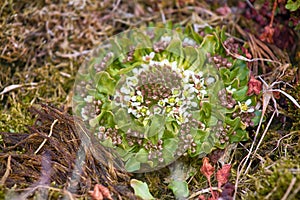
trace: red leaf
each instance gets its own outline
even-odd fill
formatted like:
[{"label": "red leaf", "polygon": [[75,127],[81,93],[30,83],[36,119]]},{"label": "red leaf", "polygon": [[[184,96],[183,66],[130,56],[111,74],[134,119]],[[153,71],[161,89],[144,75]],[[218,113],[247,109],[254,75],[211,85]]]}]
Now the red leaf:
[{"label": "red leaf", "polygon": [[203,175],[208,179],[206,180],[210,180],[211,175],[214,173],[215,169],[209,162],[209,158],[205,157],[204,157],[202,161],[203,162],[202,166],[200,170]]},{"label": "red leaf", "polygon": [[230,164],[226,164],[219,170],[218,170],[216,174],[216,178],[218,182],[218,188],[221,188],[221,186],[228,182],[230,174],[231,166]]},{"label": "red leaf", "polygon": [[100,184],[98,184],[98,186],[103,195],[103,197],[108,198],[106,199],[112,200],[112,197],[111,197],[109,189],[104,186]]},{"label": "red leaf", "polygon": [[103,200],[103,196],[102,193],[97,185],[98,185],[98,184],[94,186],[94,190],[89,192],[89,193],[91,196],[93,200]]},{"label": "red leaf", "polygon": [[276,30],[269,25],[265,27],[263,33],[258,37],[263,41],[265,41],[271,44],[274,43],[273,38],[274,32]]},{"label": "red leaf", "polygon": [[202,166],[200,170],[203,175],[207,178],[210,188],[211,194],[212,194],[212,198],[216,199],[212,188],[210,178],[211,176],[214,172],[214,167],[209,163],[209,159],[208,157],[204,157],[202,161],[203,161],[203,162]]},{"label": "red leaf", "polygon": [[251,75],[250,79],[248,83],[248,88],[247,95],[249,96],[253,94],[253,93],[257,95],[259,94],[262,89],[262,83],[258,80],[254,78],[255,77]]},{"label": "red leaf", "polygon": [[104,198],[108,198],[106,199],[112,200],[112,198],[108,189],[109,188],[107,188],[101,184],[97,184],[94,186],[94,190],[89,192],[89,193],[91,196],[93,200],[103,200]]},{"label": "red leaf", "polygon": [[209,163],[209,159],[208,157],[204,157],[203,159],[203,163],[201,168],[200,170],[203,175],[204,175],[209,181],[211,176],[214,172],[214,167]]}]

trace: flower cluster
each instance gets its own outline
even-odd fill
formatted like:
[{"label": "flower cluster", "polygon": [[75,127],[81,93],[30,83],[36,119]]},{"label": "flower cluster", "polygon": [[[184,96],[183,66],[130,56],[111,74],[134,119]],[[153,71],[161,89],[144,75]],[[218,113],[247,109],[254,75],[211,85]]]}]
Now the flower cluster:
[{"label": "flower cluster", "polygon": [[220,55],[213,55],[212,57],[210,53],[207,54],[207,55],[209,62],[213,62],[218,69],[221,67],[224,67],[229,68],[233,65],[232,64],[227,58],[224,58]]},{"label": "flower cluster", "polygon": [[224,88],[225,89],[220,90],[218,94],[219,99],[222,106],[227,108],[229,109],[233,108],[236,104],[236,100],[232,98],[232,93],[229,89],[229,92],[228,90]]},{"label": "flower cluster", "polygon": [[113,148],[120,157],[128,171],[150,170],[167,165],[182,155],[202,155],[210,152],[215,148],[223,148],[232,141],[242,141],[248,138],[246,128],[257,124],[259,112],[255,107],[257,99],[253,95],[259,94],[259,87],[253,88],[251,83],[260,84],[250,79],[246,62],[231,57],[226,50],[235,53],[239,53],[239,44],[235,43],[234,39],[221,40],[221,30],[206,29],[198,33],[190,27],[186,32],[154,29],[124,33],[115,38],[98,50],[94,55],[99,57],[93,58],[79,73],[74,95],[75,107],[75,113],[81,117],[91,131],[99,140],[102,145]]},{"label": "flower cluster", "polygon": [[161,37],[160,41],[157,42],[153,44],[153,46],[154,52],[158,53],[159,52],[164,51],[168,45],[169,45],[171,41],[171,37],[169,36],[164,36],[162,37]]},{"label": "flower cluster", "polygon": [[96,63],[94,66],[95,70],[98,72],[105,70],[105,69],[107,66],[109,60],[113,57],[113,53],[111,52],[110,52],[106,54],[100,63]]},{"label": "flower cluster", "polygon": [[148,160],[150,160],[157,159],[160,163],[164,162],[163,153],[163,140],[159,139],[161,140],[158,140],[157,144],[154,145],[151,141],[148,141],[144,146],[145,149],[149,151]]},{"label": "flower cluster", "polygon": [[188,116],[187,116],[190,122],[188,123],[184,123],[181,125],[181,129],[179,135],[180,140],[178,146],[181,147],[177,149],[176,152],[177,156],[185,155],[186,157],[187,153],[186,153],[189,149],[192,154],[194,154],[196,151],[196,146],[197,146],[192,135],[190,133],[191,129],[194,128],[200,128],[198,129],[203,130],[205,129],[205,125],[201,122],[196,120],[197,119],[192,119],[191,114]]},{"label": "flower cluster", "polygon": [[[219,138],[220,144],[224,144],[229,141],[229,134],[228,134],[231,127],[229,125],[225,125],[225,128],[223,123],[222,121],[218,121],[216,126],[212,127],[211,131],[214,133],[215,133],[216,137]],[[237,134],[236,133],[234,130],[233,135]]]},{"label": "flower cluster", "polygon": [[239,46],[240,48],[239,44],[234,41],[234,38],[228,38],[228,39],[224,41],[224,45],[228,50],[228,51],[232,53],[236,53],[237,54],[239,50]]},{"label": "flower cluster", "polygon": [[111,138],[112,142],[112,144],[117,145],[123,144],[122,143],[122,139],[121,135],[118,134],[118,130],[114,128],[107,128],[107,130],[104,126],[100,126],[99,129],[99,131],[97,135],[98,139],[101,141],[108,140],[106,139]]},{"label": "flower cluster", "polygon": [[141,65],[141,68],[136,68],[132,70],[134,76],[127,76],[125,80],[117,91],[114,99],[116,105],[127,108],[128,113],[133,115],[135,118],[140,119],[145,126],[153,114],[165,115],[168,117],[173,117],[179,125],[187,120],[188,111],[192,108],[197,108],[199,104],[206,94],[203,72],[195,73],[192,71],[180,69],[177,65],[177,62],[170,62],[165,59],[162,61],[156,61],[152,60],[156,54],[153,52],[143,57],[145,63]]}]

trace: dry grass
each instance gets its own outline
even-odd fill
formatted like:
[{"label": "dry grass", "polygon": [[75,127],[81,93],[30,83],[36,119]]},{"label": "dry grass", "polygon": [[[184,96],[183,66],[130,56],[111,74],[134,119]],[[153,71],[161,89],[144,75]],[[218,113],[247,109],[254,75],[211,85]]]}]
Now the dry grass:
[{"label": "dry grass", "polygon": [[[188,23],[212,26],[227,25],[227,34],[235,37],[237,41],[246,42],[254,59],[249,63],[249,67],[255,76],[259,75],[269,83],[276,81],[284,81],[294,85],[299,84],[299,73],[290,65],[291,61],[287,53],[276,47],[262,42],[255,35],[245,31],[238,15],[232,14],[223,17],[215,13],[207,3],[194,1],[156,1],[152,0],[142,1],[137,0],[125,1],[70,0],[54,1],[3,0],[0,4],[0,111],[0,199],[7,195],[22,195],[29,198],[45,195],[58,200],[63,194],[70,199],[85,198],[96,183],[104,183],[116,198],[135,198],[129,185],[129,181],[132,175],[114,170],[118,163],[112,163],[109,168],[101,159],[93,157],[92,149],[81,147],[82,132],[75,130],[74,119],[70,114],[71,110],[72,88],[78,68],[88,57],[91,50],[103,41],[113,35],[130,28],[150,25],[156,23],[159,27],[165,20],[184,25]],[[277,191],[277,195],[291,193],[290,199],[297,198],[300,183],[299,172],[299,124],[300,112],[283,96],[276,99],[280,116],[275,118],[260,145],[254,144],[257,149],[249,158],[247,173],[243,174],[237,171],[239,161],[246,158],[253,140],[239,145],[235,151],[228,152],[233,164],[232,182],[238,177],[237,198],[256,199],[255,194],[261,197],[267,196],[272,200],[272,192]],[[172,199],[172,193],[167,189],[168,169],[164,168],[158,172],[139,175],[138,178],[147,182],[153,195],[162,199]],[[184,161],[195,170],[189,181],[191,194],[208,187],[206,181],[199,171],[201,162],[197,158]],[[257,132],[257,142],[261,138],[263,132],[273,110],[272,103],[267,106],[262,130]],[[298,95],[300,90],[299,86],[294,89],[281,84],[280,86],[294,96]],[[284,125],[275,127],[279,122]],[[105,153],[105,149],[96,149]],[[78,160],[79,153],[83,156]],[[254,133],[255,129],[248,132]]]}]

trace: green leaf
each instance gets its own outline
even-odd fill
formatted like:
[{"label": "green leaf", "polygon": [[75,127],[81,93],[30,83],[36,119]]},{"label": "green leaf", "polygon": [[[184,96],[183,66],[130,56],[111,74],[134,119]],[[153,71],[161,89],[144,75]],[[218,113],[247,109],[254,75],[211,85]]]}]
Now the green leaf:
[{"label": "green leaf", "polygon": [[201,146],[202,153],[203,152],[207,153],[206,154],[210,153],[214,144],[213,144],[209,142],[203,142]]},{"label": "green leaf", "polygon": [[261,117],[262,111],[255,110],[257,111],[253,112],[255,113],[255,117],[251,119],[253,120],[251,120],[254,124],[254,126],[257,126],[259,123]]},{"label": "green leaf", "polygon": [[141,198],[145,200],[153,200],[155,199],[151,194],[149,191],[149,189],[147,183],[145,183],[141,181],[134,179],[133,178],[130,182],[131,187],[135,190],[134,191],[135,195],[140,197]]},{"label": "green leaf", "polygon": [[168,51],[176,55],[177,56],[183,56],[182,44],[181,40],[177,39],[173,39],[173,41],[172,39],[169,45],[166,49],[166,51]]},{"label": "green leaf", "polygon": [[194,25],[191,24],[187,25],[187,26],[185,30],[185,34],[186,34],[192,38],[193,39],[199,44],[203,41],[203,37],[198,34],[198,33],[194,31],[193,26]]},{"label": "green leaf", "polygon": [[206,53],[208,53],[215,54],[216,48],[218,42],[215,36],[213,35],[208,35],[206,36],[205,36],[201,45],[200,44],[200,49],[201,49]]},{"label": "green leaf", "polygon": [[122,108],[120,109],[116,112],[115,113],[114,118],[115,124],[117,124],[120,129],[124,129],[124,127],[130,126],[130,124],[134,121],[132,120],[131,120],[130,116],[127,112],[126,109]]},{"label": "green leaf", "polygon": [[136,154],[136,160],[142,163],[146,163],[148,160],[148,154],[147,150],[146,150],[143,148],[141,148]]},{"label": "green leaf", "polygon": [[204,54],[201,50],[195,49],[194,47],[188,46],[183,49],[185,56],[186,63],[185,64],[191,68],[186,68],[188,69],[196,72],[200,71],[203,67],[205,59]]},{"label": "green leaf", "polygon": [[129,172],[133,172],[139,170],[140,168],[140,164],[139,160],[138,162],[136,158],[132,157],[130,158],[129,158],[125,165],[125,169]]},{"label": "green leaf", "polygon": [[238,90],[234,92],[233,93],[233,98],[238,101],[243,101],[247,99],[248,98],[247,94],[248,88],[248,86],[245,86],[243,87]]},{"label": "green leaf", "polygon": [[141,45],[140,46],[140,48],[150,48],[152,47],[151,42],[148,35],[145,35],[144,33],[137,31],[133,32],[133,33],[131,37],[133,37],[130,39],[134,40],[135,44]]},{"label": "green leaf", "polygon": [[150,126],[148,126],[146,130],[146,134],[148,138],[156,135],[162,135],[163,132],[165,128],[164,124],[165,120],[163,115],[160,115],[156,114],[151,117],[151,122]]},{"label": "green leaf", "polygon": [[232,119],[228,117],[226,117],[225,122],[226,124],[230,125],[231,129],[231,130],[235,130],[239,127],[241,126],[241,121],[240,117],[235,117],[237,118]]},{"label": "green leaf", "polygon": [[113,148],[114,146],[112,142],[112,140],[113,139],[109,138],[100,143],[106,147]]},{"label": "green leaf", "polygon": [[209,122],[209,119],[211,115],[211,104],[207,102],[203,102],[200,113],[200,119],[203,119],[199,121],[203,121],[202,120],[204,121]]},{"label": "green leaf", "polygon": [[236,134],[230,136],[230,143],[234,143],[242,141],[244,141],[248,140],[249,136],[248,137],[248,132],[246,130],[238,129],[237,131],[236,129]]},{"label": "green leaf", "polygon": [[112,95],[114,94],[115,87],[116,85],[116,81],[109,75],[110,74],[104,71],[100,71],[102,72],[97,73],[95,77],[96,87],[99,92]]},{"label": "green leaf", "polygon": [[178,145],[178,139],[172,138],[168,138],[170,139],[166,139],[164,140],[163,149],[163,156],[165,163],[169,163],[173,161],[174,160],[174,156],[176,149],[177,151]]},{"label": "green leaf", "polygon": [[177,148],[178,144],[178,139],[172,138],[168,138],[170,139],[165,139],[164,142],[163,146],[165,150],[166,149],[167,149],[171,152],[175,152]]},{"label": "green leaf", "polygon": [[291,11],[292,12],[293,12],[299,9],[300,7],[300,0],[292,1],[294,0],[288,0],[285,6],[285,8]]},{"label": "green leaf", "polygon": [[171,182],[168,187],[169,188],[172,190],[176,198],[177,199],[181,199],[185,198],[189,196],[189,192],[188,185],[186,181],[179,181],[175,180]]}]

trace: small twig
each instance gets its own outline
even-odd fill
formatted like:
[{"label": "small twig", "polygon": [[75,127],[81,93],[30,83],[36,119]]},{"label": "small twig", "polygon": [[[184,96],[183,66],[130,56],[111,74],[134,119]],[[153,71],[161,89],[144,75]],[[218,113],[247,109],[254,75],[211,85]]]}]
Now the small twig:
[{"label": "small twig", "polygon": [[282,137],[277,141],[277,145],[276,146],[269,154],[273,153],[279,146],[281,141],[285,138],[290,136],[291,135],[295,133],[296,132],[292,132]]},{"label": "small twig", "polygon": [[36,86],[40,83],[33,82],[32,83],[18,84],[16,84],[10,85],[4,88],[0,94],[1,95],[2,95],[13,90],[18,89],[24,87],[29,87],[27,86],[34,87]]},{"label": "small twig", "polygon": [[63,53],[56,51],[58,52],[55,52],[56,55],[63,58],[68,58],[70,59],[75,58],[80,56],[85,55],[90,53],[90,50],[85,50],[81,52],[67,53]]},{"label": "small twig", "polygon": [[269,26],[272,27],[273,25],[273,24],[275,13],[277,6],[277,0],[275,0],[273,6],[271,18]]},{"label": "small twig", "polygon": [[239,54],[231,52],[230,51],[224,44],[220,39],[218,35],[216,33],[215,35],[219,40],[221,43],[223,47],[226,51],[228,54],[237,59],[242,60],[248,62],[264,61],[268,62],[275,63],[279,64],[281,67],[282,63],[281,62],[272,60],[270,59],[261,58],[257,58],[249,59]]},{"label": "small twig", "polygon": [[[276,111],[274,111],[264,131],[260,139],[260,140],[257,145],[256,148],[253,153],[253,156],[255,156],[257,151],[263,140],[265,136],[265,135],[267,132],[275,115]],[[245,174],[247,174],[248,170],[249,170],[253,160],[250,160],[250,161],[247,168],[246,167]],[[251,152],[252,148],[251,147],[249,154],[251,154]],[[256,143],[255,142],[254,140],[252,144]]]},{"label": "small twig", "polygon": [[221,191],[223,190],[221,190],[217,187],[211,187],[213,188],[209,188],[203,189],[199,191],[192,194],[188,199],[192,199],[195,198],[195,197],[205,193],[210,193],[211,191],[211,189],[215,191],[223,192]]},{"label": "small twig", "polygon": [[293,177],[289,186],[284,195],[281,199],[282,200],[286,200],[288,197],[292,189],[296,182],[297,178],[295,177]]},{"label": "small twig", "polygon": [[[54,120],[54,121],[51,126],[50,131],[50,132],[47,137],[50,138],[52,134],[54,125],[58,122],[58,119]],[[34,153],[36,155],[44,145],[46,143],[47,139],[48,138],[44,139],[40,146],[39,147]]]},{"label": "small twig", "polygon": [[251,8],[254,9],[255,9],[251,2],[248,0],[246,0],[247,5]]},{"label": "small twig", "polygon": [[11,155],[9,155],[7,161],[7,165],[6,170],[2,178],[1,177],[0,185],[4,185],[4,184],[6,181],[10,173],[11,169]]},{"label": "small twig", "polygon": [[163,7],[159,4],[159,9],[161,16],[163,24],[166,24],[166,19],[165,15],[163,11]]},{"label": "small twig", "polygon": [[121,1],[122,0],[117,0],[116,4],[115,2],[114,5],[114,6],[111,12],[113,12],[117,10],[119,5],[120,5]]}]

